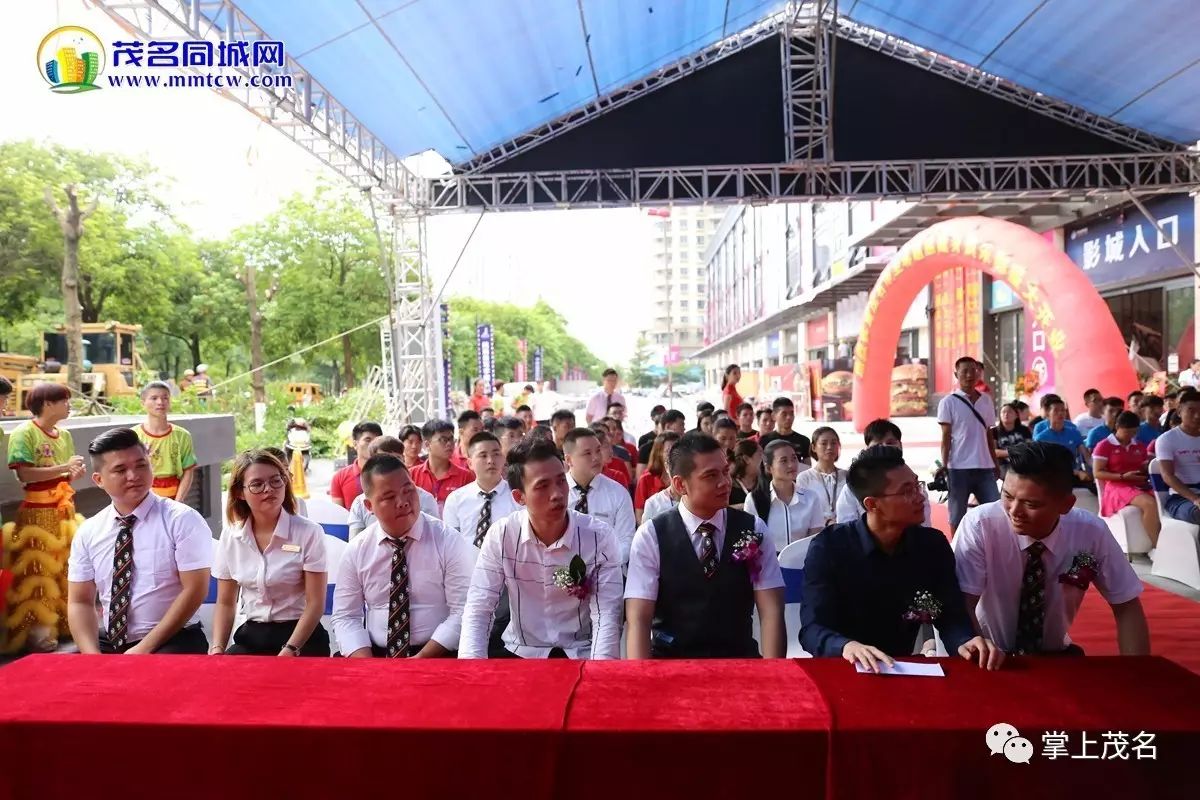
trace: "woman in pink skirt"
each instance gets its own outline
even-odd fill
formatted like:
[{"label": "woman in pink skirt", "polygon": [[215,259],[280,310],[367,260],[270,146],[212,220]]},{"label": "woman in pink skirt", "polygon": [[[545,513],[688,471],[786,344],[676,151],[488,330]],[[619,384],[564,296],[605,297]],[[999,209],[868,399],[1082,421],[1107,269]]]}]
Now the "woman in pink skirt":
[{"label": "woman in pink skirt", "polygon": [[1127,411],[1118,416],[1115,432],[1097,444],[1093,452],[1093,465],[1095,478],[1104,483],[1100,514],[1105,517],[1112,516],[1127,506],[1132,505],[1140,511],[1145,529],[1154,547],[1160,530],[1160,521],[1156,502],[1149,487],[1147,469],[1150,458],[1145,447],[1134,439],[1141,421],[1135,413]]}]

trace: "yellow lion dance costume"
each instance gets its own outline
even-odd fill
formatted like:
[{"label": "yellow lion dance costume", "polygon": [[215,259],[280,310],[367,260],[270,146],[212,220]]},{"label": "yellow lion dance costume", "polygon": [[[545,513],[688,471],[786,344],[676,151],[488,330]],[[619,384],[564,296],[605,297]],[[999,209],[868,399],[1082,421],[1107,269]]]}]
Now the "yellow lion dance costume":
[{"label": "yellow lion dance costume", "polygon": [[27,492],[14,523],[4,524],[2,529],[3,551],[2,569],[11,573],[11,584],[7,593],[7,606],[1,605],[7,634],[0,651],[8,655],[27,649],[44,651],[55,649],[60,638],[69,638],[67,614],[67,564],[72,540],[83,518],[75,514],[72,488],[64,480],[53,489]]}]

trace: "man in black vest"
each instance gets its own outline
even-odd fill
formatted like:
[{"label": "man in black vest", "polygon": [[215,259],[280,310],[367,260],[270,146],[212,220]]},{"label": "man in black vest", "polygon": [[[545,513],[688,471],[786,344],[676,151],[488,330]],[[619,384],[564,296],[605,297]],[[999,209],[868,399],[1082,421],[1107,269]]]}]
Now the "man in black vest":
[{"label": "man in black vest", "polygon": [[757,606],[762,630],[762,653],[764,657],[781,658],[786,655],[786,636],[783,618],[783,580],[774,548],[764,543],[767,530],[759,518],[727,506],[732,485],[725,452],[715,439],[703,433],[690,432],[676,443],[668,459],[673,491],[682,498],[677,508],[643,523],[633,539],[626,588],[627,654],[630,659],[661,658],[758,658],[759,646],[752,636],[752,614]]},{"label": "man in black vest", "polygon": [[893,657],[913,655],[922,624],[935,625],[948,651],[989,669],[997,669],[1005,656],[992,642],[976,634],[955,573],[955,557],[943,533],[924,525],[924,486],[905,463],[899,447],[871,446],[862,451],[852,464],[847,475],[848,486],[866,510],[860,519],[830,526],[813,539],[805,561],[800,643],[813,656],[841,657],[876,673],[893,665]]}]

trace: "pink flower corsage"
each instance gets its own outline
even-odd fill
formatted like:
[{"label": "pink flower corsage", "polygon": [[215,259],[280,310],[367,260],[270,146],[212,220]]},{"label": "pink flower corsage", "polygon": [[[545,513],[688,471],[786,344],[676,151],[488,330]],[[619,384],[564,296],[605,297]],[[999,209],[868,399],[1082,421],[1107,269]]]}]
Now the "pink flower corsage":
[{"label": "pink flower corsage", "polygon": [[942,604],[932,593],[926,590],[921,590],[916,593],[912,602],[907,610],[903,613],[902,618],[906,621],[925,624],[935,622],[940,616],[942,612]]},{"label": "pink flower corsage", "polygon": [[761,567],[761,563],[763,536],[755,531],[741,532],[735,542],[732,557],[735,562],[742,562],[746,565],[752,580],[757,580]]},{"label": "pink flower corsage", "polygon": [[1100,564],[1096,556],[1088,552],[1080,552],[1075,555],[1069,570],[1058,577],[1060,583],[1071,585],[1086,591],[1098,575]]},{"label": "pink flower corsage", "polygon": [[587,573],[586,562],[577,554],[572,559],[569,566],[557,569],[553,576],[553,581],[556,586],[562,589],[570,596],[582,600],[587,597],[591,589],[592,579]]}]

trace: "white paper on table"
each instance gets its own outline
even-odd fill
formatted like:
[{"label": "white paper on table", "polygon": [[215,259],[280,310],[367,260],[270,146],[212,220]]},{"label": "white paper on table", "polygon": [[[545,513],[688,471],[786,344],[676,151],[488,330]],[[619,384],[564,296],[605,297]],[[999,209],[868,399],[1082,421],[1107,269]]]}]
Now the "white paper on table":
[{"label": "white paper on table", "polygon": [[[934,677],[945,677],[945,673],[939,663],[906,662],[896,661],[892,667],[881,661],[877,661],[881,675],[892,675]],[[870,669],[856,662],[856,672],[873,674]]]}]

